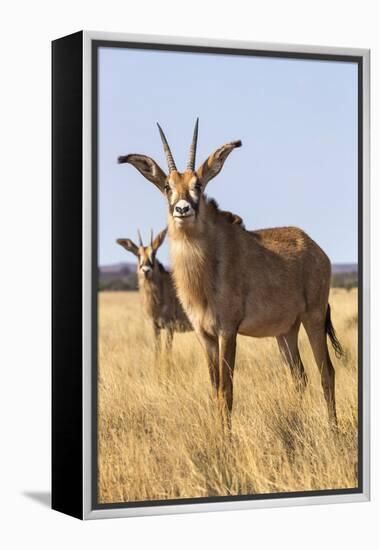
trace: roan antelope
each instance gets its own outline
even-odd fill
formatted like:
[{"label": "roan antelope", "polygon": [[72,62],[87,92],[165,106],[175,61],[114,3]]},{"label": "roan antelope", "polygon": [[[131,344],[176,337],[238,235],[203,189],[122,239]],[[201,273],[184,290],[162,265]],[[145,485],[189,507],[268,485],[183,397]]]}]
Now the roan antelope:
[{"label": "roan antelope", "polygon": [[138,230],[139,242],[139,247],[130,239],[117,239],[117,243],[136,256],[138,260],[137,267],[138,284],[144,313],[151,323],[155,334],[155,344],[156,354],[161,348],[161,330],[166,328],[166,347],[167,351],[171,350],[174,332],[183,332],[192,331],[193,329],[177,297],[171,275],[158,260],[155,255],[165,239],[167,228],[154,237],[152,233],[150,245],[144,247],[140,233]]},{"label": "roan antelope", "polygon": [[168,166],[167,175],[154,160],[144,155],[134,154],[119,157],[119,163],[130,163],[165,195],[168,205],[168,231],[174,280],[179,298],[206,353],[212,386],[229,425],[233,402],[233,376],[235,361],[237,333],[254,337],[276,337],[281,352],[289,366],[297,387],[303,391],[308,380],[298,350],[298,334],[301,323],[306,330],[319,371],[330,420],[336,424],[335,371],[328,352],[327,334],[338,358],[343,352],[333,328],[329,303],[331,268],[330,260],[320,247],[303,231],[295,227],[287,227],[247,231],[239,224],[229,223],[219,210],[215,202],[206,198],[204,191],[209,181],[220,172],[226,159],[234,149],[241,146],[241,141],[233,141],[222,146],[195,170],[198,123],[197,119],[186,169],[179,173],[164,133],[158,125]]}]

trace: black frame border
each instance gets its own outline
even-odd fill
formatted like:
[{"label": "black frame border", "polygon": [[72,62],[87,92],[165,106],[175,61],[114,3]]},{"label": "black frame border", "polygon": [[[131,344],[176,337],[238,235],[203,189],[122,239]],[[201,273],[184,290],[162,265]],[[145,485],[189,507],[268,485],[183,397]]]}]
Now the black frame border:
[{"label": "black frame border", "polygon": [[83,256],[82,241],[82,184],[83,88],[83,32],[78,32],[52,42],[52,418],[51,481],[52,489],[52,508],[81,519],[83,515],[83,435],[82,336],[82,260]]},{"label": "black frame border", "polygon": [[[243,48],[153,43],[112,40],[91,40],[91,111],[91,121],[92,215],[91,225],[92,229],[92,316],[91,339],[92,362],[91,367],[91,470],[92,474],[91,485],[91,510],[98,510],[168,506],[193,504],[266,500],[292,498],[352,494],[363,494],[363,488],[363,283],[363,129],[363,55],[354,55],[300,52]],[[358,486],[345,489],[332,489],[309,491],[270,493],[251,495],[239,495],[212,497],[201,497],[159,500],[106,503],[98,503],[98,449],[97,444],[98,422],[98,387],[97,383],[98,367],[98,254],[98,82],[98,52],[100,48],[114,48],[229,55],[233,56],[265,57],[353,63],[357,64],[358,106],[358,172],[357,176],[358,212]]]}]

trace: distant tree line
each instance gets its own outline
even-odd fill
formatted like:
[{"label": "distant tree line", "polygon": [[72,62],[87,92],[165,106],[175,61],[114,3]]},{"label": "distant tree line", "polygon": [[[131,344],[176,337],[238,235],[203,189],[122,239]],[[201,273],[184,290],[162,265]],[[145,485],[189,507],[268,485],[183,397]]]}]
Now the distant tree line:
[{"label": "distant tree line", "polygon": [[99,276],[99,291],[132,291],[138,289],[137,278],[136,273],[132,273],[125,276],[112,278]]},{"label": "distant tree line", "polygon": [[[138,289],[136,272],[131,273],[117,276],[103,276],[100,272],[99,277],[99,291],[133,291]],[[332,275],[332,287],[349,289],[357,287],[358,283],[358,272],[337,272]]]}]

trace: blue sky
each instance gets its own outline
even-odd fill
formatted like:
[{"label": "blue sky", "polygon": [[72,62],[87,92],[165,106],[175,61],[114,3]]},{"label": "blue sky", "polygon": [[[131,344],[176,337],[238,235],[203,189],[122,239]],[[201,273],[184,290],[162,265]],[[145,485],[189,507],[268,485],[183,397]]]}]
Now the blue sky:
[{"label": "blue sky", "polygon": [[[166,170],[166,165],[156,123],[160,122],[167,136],[179,170],[184,170],[196,116],[200,118],[197,158],[198,165],[221,144],[241,138],[243,145],[229,156],[221,173],[207,186],[207,194],[217,200],[222,208],[240,214],[249,229],[289,225],[299,226],[318,242],[333,262],[357,262],[357,66],[352,63],[154,51],[116,48],[100,48],[99,57],[99,265],[105,265],[134,259],[114,242],[119,237],[137,238],[137,227],[148,238],[151,227],[156,233],[166,226],[166,206],[164,197],[130,165],[117,165],[117,157],[122,154],[139,153],[150,155]],[[163,263],[169,263],[167,242],[158,253]]]}]

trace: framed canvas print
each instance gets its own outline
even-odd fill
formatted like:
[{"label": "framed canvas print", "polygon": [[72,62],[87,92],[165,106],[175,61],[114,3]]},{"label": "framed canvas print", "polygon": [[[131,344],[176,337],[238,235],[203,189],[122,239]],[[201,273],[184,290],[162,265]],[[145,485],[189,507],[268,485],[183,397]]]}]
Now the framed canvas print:
[{"label": "framed canvas print", "polygon": [[53,300],[52,503],[55,510],[83,519],[368,500],[369,490],[369,50],[81,32],[53,41]]}]

